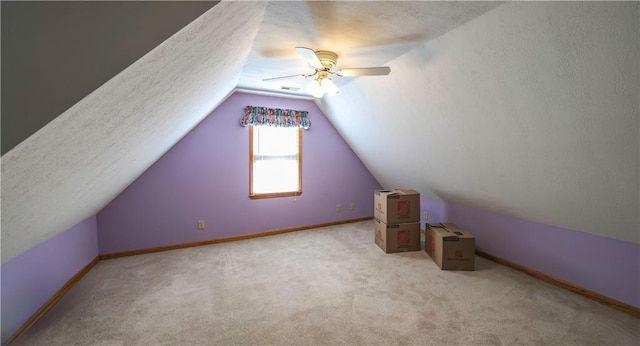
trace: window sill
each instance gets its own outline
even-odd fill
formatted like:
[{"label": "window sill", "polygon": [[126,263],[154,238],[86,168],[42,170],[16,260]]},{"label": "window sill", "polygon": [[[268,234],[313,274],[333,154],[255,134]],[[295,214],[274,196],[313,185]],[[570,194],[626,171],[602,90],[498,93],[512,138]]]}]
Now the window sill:
[{"label": "window sill", "polygon": [[290,192],[271,193],[257,194],[249,195],[250,200],[251,199],[263,199],[272,198],[287,197],[291,197],[300,196],[302,193],[302,191],[292,191]]}]

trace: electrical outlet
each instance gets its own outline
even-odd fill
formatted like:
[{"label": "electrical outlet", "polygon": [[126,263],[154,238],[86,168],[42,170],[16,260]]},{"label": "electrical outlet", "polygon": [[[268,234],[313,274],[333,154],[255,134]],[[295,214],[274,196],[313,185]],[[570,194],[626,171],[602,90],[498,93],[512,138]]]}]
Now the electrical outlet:
[{"label": "electrical outlet", "polygon": [[341,204],[337,204],[336,207],[336,212],[342,212],[342,206]]},{"label": "electrical outlet", "polygon": [[198,220],[197,227],[198,225],[198,229],[204,229],[205,227],[205,221],[203,220]]},{"label": "electrical outlet", "polygon": [[356,203],[352,202],[350,204],[350,210],[354,210],[355,208],[355,204]]},{"label": "electrical outlet", "polygon": [[429,215],[428,211],[424,211],[423,214],[423,219],[426,220],[427,220]]}]

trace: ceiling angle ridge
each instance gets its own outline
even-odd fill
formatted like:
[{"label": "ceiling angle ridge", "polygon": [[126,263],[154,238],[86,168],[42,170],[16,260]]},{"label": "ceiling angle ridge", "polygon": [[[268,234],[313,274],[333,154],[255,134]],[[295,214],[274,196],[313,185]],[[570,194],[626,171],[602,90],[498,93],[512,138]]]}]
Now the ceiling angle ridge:
[{"label": "ceiling angle ridge", "polygon": [[285,90],[263,90],[251,88],[236,86],[233,90],[233,92],[237,92],[256,95],[269,96],[289,98],[293,99],[310,100],[315,100],[315,98],[311,96],[307,95],[296,94],[289,92]]}]

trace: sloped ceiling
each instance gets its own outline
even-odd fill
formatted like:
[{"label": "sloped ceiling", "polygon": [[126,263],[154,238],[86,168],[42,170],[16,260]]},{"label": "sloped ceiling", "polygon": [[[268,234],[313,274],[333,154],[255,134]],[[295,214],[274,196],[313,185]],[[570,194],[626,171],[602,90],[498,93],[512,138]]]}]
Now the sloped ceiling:
[{"label": "sloped ceiling", "polygon": [[226,98],[236,85],[264,12],[265,2],[224,2],[217,5],[74,105],[2,157],[2,263],[6,261],[88,217],[93,216]]},{"label": "sloped ceiling", "polygon": [[295,53],[294,46],[335,50],[341,67],[391,66],[390,76],[340,80],[340,94],[317,101],[331,121],[375,176],[385,187],[413,187],[430,197],[508,215],[638,243],[639,154],[638,87],[638,3],[576,3],[394,2],[222,2],[78,103],[2,157],[2,262],[96,213],[223,100],[235,88],[303,95],[306,81],[286,81],[302,89],[296,92],[281,90],[281,84],[263,84],[263,78],[307,72],[305,64]]},{"label": "sloped ceiling", "polygon": [[185,26],[217,3],[213,1],[1,1],[2,13],[2,105],[2,155],[7,152],[47,123]]},{"label": "sloped ceiling", "polygon": [[321,107],[384,187],[413,187],[433,198],[529,220],[640,244],[639,200],[640,114],[640,40],[640,7],[638,3],[517,2],[505,4],[434,40],[419,43],[409,52],[388,63],[393,72],[383,81],[361,78],[344,87],[337,97],[324,97]]}]

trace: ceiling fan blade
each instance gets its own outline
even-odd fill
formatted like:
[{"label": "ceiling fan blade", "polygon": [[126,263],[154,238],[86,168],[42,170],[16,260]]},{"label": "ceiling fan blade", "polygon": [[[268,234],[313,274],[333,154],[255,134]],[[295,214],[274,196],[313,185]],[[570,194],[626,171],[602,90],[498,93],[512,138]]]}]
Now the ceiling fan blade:
[{"label": "ceiling fan blade", "polygon": [[337,74],[341,76],[355,77],[358,76],[378,76],[387,75],[390,73],[390,69],[387,65],[383,67],[378,67],[356,68],[347,68],[337,71]]},{"label": "ceiling fan blade", "polygon": [[292,75],[286,76],[276,77],[264,79],[261,81],[273,81],[278,80],[289,79],[299,77],[308,77],[308,75],[304,74],[295,74],[297,75]]},{"label": "ceiling fan blade", "polygon": [[310,66],[314,68],[321,69],[323,68],[323,66],[316,54],[314,50],[309,48],[303,47],[296,47],[297,52],[307,61]]}]

